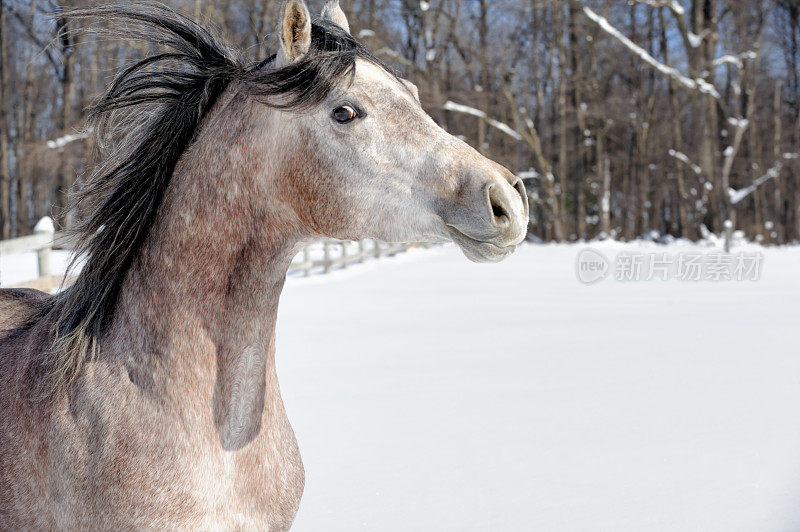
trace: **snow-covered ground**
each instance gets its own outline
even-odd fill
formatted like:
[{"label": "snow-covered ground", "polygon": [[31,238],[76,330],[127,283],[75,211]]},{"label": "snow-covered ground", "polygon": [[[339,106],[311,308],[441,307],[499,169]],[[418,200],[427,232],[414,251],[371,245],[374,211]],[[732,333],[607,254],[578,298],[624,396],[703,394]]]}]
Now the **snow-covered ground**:
[{"label": "snow-covered ground", "polygon": [[[576,279],[576,258],[583,245],[522,246],[509,260],[497,265],[472,265],[453,247],[409,255],[324,278],[290,280],[282,298],[278,326],[278,368],[282,391],[306,463],[306,490],[295,525],[296,531],[404,530],[650,530],[800,530],[800,327],[800,248],[746,248],[763,253],[761,280],[741,282],[678,281],[620,282],[610,278],[587,287]],[[620,252],[711,252],[699,246],[601,243],[589,246],[610,258]]]},{"label": "snow-covered ground", "polygon": [[[299,531],[516,530],[642,530],[767,531],[800,530],[800,247],[734,249],[762,255],[759,281],[616,281],[613,268],[605,279],[589,285],[577,281],[576,259],[587,246],[612,261],[614,257],[665,252],[672,258],[715,251],[700,245],[603,242],[586,245],[525,245],[503,264],[472,264],[453,246],[411,252],[323,276],[289,279],[282,298],[278,326],[278,372],[287,409],[298,439],[306,468],[306,490],[294,528]],[[19,260],[0,258],[0,273],[24,269]]]}]

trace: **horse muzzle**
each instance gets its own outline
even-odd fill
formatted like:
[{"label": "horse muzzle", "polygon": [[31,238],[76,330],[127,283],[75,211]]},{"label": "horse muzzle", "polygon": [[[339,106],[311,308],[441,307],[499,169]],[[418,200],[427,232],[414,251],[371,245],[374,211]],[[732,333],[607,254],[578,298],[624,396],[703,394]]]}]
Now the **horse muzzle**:
[{"label": "horse muzzle", "polygon": [[469,259],[475,262],[497,262],[507,257],[526,236],[529,216],[529,208],[527,196],[522,181],[503,168],[503,175],[484,180],[479,186],[466,188],[474,190],[467,198],[461,197],[461,207],[452,211],[449,216],[443,216],[450,237],[462,250]]}]

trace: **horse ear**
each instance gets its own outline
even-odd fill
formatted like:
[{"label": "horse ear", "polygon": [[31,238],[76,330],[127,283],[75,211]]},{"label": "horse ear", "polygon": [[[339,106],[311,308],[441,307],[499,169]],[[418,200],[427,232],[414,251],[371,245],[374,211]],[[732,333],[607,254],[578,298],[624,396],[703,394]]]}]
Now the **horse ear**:
[{"label": "horse ear", "polygon": [[333,23],[339,26],[348,33],[350,33],[350,28],[349,23],[345,14],[341,8],[338,0],[329,0],[322,9],[321,16],[322,19]]},{"label": "horse ear", "polygon": [[283,4],[281,10],[279,33],[281,45],[277,61],[279,65],[285,65],[299,60],[308,52],[311,42],[311,20],[308,8],[303,0],[286,0]]},{"label": "horse ear", "polygon": [[400,80],[411,93],[413,95],[417,102],[420,102],[419,93],[418,87],[410,81],[403,78],[399,78]]}]

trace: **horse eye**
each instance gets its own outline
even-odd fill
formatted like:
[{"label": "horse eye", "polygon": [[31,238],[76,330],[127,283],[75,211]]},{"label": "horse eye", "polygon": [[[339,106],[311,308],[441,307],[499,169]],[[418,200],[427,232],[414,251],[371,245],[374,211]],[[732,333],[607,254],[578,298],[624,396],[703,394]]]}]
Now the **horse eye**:
[{"label": "horse eye", "polygon": [[359,115],[356,109],[349,105],[344,105],[334,109],[333,113],[333,117],[337,122],[342,123],[346,123],[351,121],[358,117]]}]

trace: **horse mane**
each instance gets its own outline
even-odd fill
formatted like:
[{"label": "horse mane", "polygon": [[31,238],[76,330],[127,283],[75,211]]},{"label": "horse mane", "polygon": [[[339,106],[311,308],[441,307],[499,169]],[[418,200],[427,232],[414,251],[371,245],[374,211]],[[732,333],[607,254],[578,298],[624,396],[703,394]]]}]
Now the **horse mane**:
[{"label": "horse mane", "polygon": [[232,82],[238,82],[238,89],[258,97],[264,104],[278,108],[304,109],[323,100],[345,75],[353,76],[356,57],[384,66],[369,51],[338,26],[321,20],[313,22],[311,47],[304,59],[281,68],[269,67],[275,55],[257,64],[247,64],[241,51],[235,49],[196,22],[155,1],[84,8],[67,11],[63,15],[75,21],[88,23],[89,31],[117,39],[144,41],[161,50],[122,69],[101,99],[89,110],[98,146],[115,145],[107,157],[98,164],[87,181],[74,194],[74,207],[88,214],[70,230],[77,243],[70,271],[81,258],[84,264],[73,285],[53,296],[47,313],[55,313],[52,346],[45,356],[48,390],[53,391],[73,380],[85,362],[96,355],[99,339],[111,321],[127,271],[138,254],[152,226],[178,160],[195,137],[206,114]]}]

